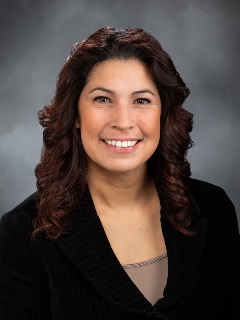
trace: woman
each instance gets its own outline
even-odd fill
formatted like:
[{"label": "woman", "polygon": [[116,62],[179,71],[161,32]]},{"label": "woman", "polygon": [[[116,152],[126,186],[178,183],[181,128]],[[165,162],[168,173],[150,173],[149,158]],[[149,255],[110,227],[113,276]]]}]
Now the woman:
[{"label": "woman", "polygon": [[240,319],[240,240],[236,215],[233,205],[223,190],[211,184],[190,178],[190,167],[186,157],[187,150],[192,144],[189,134],[192,128],[192,115],[181,106],[189,94],[189,90],[176,70],[171,59],[154,37],[140,29],[118,29],[107,27],[99,30],[86,40],[74,45],[70,56],[60,72],[55,96],[50,106],[44,107],[39,113],[39,120],[44,129],[44,144],[40,163],[36,166],[37,191],[12,211],[4,215],[1,221],[0,244],[1,255],[0,270],[0,319],[55,319],[143,319],[147,318],[196,320],[201,319]]}]

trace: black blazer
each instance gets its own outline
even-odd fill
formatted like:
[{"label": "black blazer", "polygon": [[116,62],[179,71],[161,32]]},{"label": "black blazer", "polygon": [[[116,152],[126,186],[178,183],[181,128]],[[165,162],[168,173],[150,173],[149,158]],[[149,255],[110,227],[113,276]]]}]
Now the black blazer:
[{"label": "black blazer", "polygon": [[162,216],[162,228],[168,255],[168,278],[164,293],[164,298],[158,300],[154,306],[145,298],[128,276],[116,257],[109,243],[100,220],[95,210],[89,190],[85,194],[84,203],[81,209],[73,215],[71,231],[54,241],[43,238],[34,243],[29,240],[35,208],[35,193],[11,211],[2,217],[0,225],[0,320],[73,320],[78,319],[126,320],[132,319],[205,320],[240,320],[240,239],[236,214],[233,205],[222,188],[190,178],[191,193],[195,208],[198,236],[190,238],[181,234],[172,227],[166,217]]}]

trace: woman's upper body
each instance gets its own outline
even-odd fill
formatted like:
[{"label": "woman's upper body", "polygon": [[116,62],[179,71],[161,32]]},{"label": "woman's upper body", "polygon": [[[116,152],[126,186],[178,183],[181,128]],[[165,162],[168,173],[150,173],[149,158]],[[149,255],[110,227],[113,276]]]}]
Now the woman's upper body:
[{"label": "woman's upper body", "polygon": [[[82,43],[77,44],[60,73],[55,96],[50,106],[44,107],[39,114],[40,123],[44,126],[44,144],[40,162],[35,169],[38,192],[3,217],[1,224],[1,255],[3,259],[0,265],[1,307],[3,317],[10,319],[76,319],[80,317],[87,319],[133,319],[137,317],[156,317],[164,319],[175,319],[180,316],[185,319],[218,318],[224,314],[219,309],[225,301],[224,315],[236,315],[239,311],[238,300],[239,278],[239,236],[236,217],[232,204],[221,188],[190,179],[190,166],[186,158],[187,149],[192,145],[189,133],[192,128],[192,115],[183,108],[182,103],[190,92],[175,68],[171,59],[154,37],[139,29],[116,29],[108,27],[99,30]],[[151,304],[145,296],[144,285],[141,292],[122,265],[145,261],[159,256],[167,252],[168,264],[167,274],[159,270],[161,278],[155,278],[159,283],[159,298],[152,296],[156,303]],[[148,292],[156,288],[157,283],[151,288],[149,284]],[[166,287],[160,289],[165,280]],[[13,302],[15,309],[9,308]]]},{"label": "woman's upper body", "polygon": [[75,212],[69,232],[55,240],[40,238],[34,242],[29,237],[33,229],[32,225],[36,212],[36,194],[34,194],[2,218],[0,226],[0,314],[2,319],[11,320],[60,319],[128,319],[155,318],[172,320],[179,319],[189,320],[208,319],[239,319],[240,311],[239,301],[240,297],[240,239],[236,215],[233,205],[222,189],[207,183],[190,179],[191,193],[194,200],[198,237],[190,238],[175,229],[163,215],[161,222],[169,263],[167,284],[164,290],[164,296],[153,305],[149,302],[128,276],[114,252],[96,210],[88,187],[84,194],[81,208]]}]

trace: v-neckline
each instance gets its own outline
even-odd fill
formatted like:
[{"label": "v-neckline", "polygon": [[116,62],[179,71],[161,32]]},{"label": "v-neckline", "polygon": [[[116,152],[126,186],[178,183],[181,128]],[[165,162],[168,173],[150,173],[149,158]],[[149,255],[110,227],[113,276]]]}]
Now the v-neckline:
[{"label": "v-neckline", "polygon": [[178,301],[185,291],[193,276],[200,260],[205,242],[206,234],[206,219],[201,218],[197,218],[197,223],[198,235],[191,238],[186,237],[174,228],[165,216],[161,218],[162,230],[166,245],[168,257],[168,277],[167,284],[164,290],[164,297],[158,300],[154,306],[149,302],[130,279],[114,253],[109,242],[100,219],[96,212],[88,187],[84,194],[83,201],[80,209],[75,212],[72,219],[72,228],[67,234],[63,235],[56,240],[56,243],[60,249],[69,259],[83,275],[104,298],[118,308],[134,314],[146,316],[152,316],[161,315],[158,311],[167,306],[172,305]]}]

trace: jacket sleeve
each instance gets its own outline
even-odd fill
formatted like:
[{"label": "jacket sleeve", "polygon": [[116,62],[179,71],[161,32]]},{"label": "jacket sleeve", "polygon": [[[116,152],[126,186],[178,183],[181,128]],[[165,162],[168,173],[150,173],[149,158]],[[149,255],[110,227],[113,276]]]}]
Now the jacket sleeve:
[{"label": "jacket sleeve", "polygon": [[226,205],[225,209],[229,214],[229,218],[231,217],[230,227],[226,235],[222,234],[224,238],[227,234],[230,238],[229,245],[229,259],[228,272],[227,276],[226,283],[224,298],[221,305],[222,311],[220,307],[219,314],[219,320],[225,320],[227,319],[236,320],[240,319],[240,239],[238,223],[236,212],[234,206],[231,201],[228,197],[224,191],[224,199],[226,199]]},{"label": "jacket sleeve", "polygon": [[30,239],[31,227],[30,217],[20,210],[15,208],[10,212],[4,215],[0,221],[0,319],[9,320],[40,320],[53,319],[51,313],[51,307],[47,282],[47,276],[40,262],[37,257],[36,245]]}]

